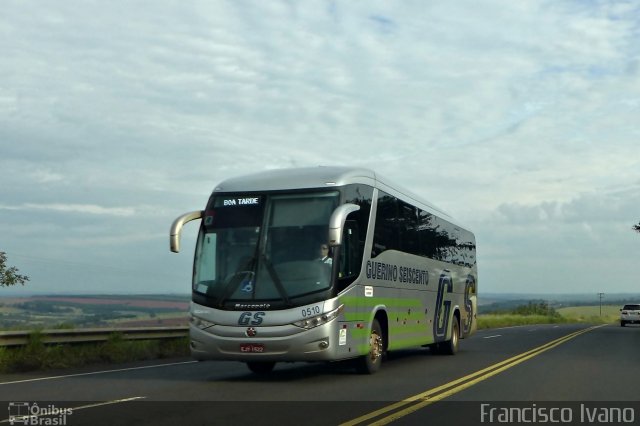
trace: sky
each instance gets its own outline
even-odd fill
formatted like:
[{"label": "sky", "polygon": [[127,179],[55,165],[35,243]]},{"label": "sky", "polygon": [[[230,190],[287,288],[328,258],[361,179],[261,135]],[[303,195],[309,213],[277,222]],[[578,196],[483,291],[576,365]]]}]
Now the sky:
[{"label": "sky", "polygon": [[615,293],[640,291],[639,273],[640,235],[630,228],[640,220],[640,4],[636,1],[553,0],[419,1],[112,1],[68,0],[62,1],[2,0],[0,32],[0,251],[31,280],[18,291],[48,293],[189,293],[196,225],[185,226],[181,254],[169,252],[168,229],[178,214],[203,208],[212,189],[223,179],[269,169],[324,165],[368,167],[451,213],[477,235],[478,292],[539,293]]}]

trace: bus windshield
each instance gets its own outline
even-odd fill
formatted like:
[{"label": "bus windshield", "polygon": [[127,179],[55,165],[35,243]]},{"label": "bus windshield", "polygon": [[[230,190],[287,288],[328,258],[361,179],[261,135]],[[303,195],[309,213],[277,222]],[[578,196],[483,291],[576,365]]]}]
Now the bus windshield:
[{"label": "bus windshield", "polygon": [[278,308],[298,306],[325,299],[332,285],[331,274],[333,260],[320,250],[322,246],[327,247],[328,227],[330,216],[339,203],[339,192],[326,192],[283,194],[219,194],[213,196],[205,212],[196,247],[193,289],[195,297],[203,298],[206,305],[227,309],[243,309],[253,306]]}]

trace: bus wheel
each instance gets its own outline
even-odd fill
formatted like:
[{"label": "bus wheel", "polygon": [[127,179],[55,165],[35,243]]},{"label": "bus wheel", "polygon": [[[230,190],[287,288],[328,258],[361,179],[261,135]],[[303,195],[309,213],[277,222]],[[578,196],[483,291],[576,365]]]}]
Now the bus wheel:
[{"label": "bus wheel", "polygon": [[363,374],[372,374],[379,370],[382,362],[382,357],[384,350],[384,344],[382,331],[379,323],[377,319],[374,319],[372,325],[369,341],[369,353],[366,355],[358,359],[356,367],[357,372]]},{"label": "bus wheel", "polygon": [[247,362],[246,364],[250,371],[257,374],[265,374],[270,372],[273,370],[276,363],[274,362]]},{"label": "bus wheel", "polygon": [[459,341],[459,321],[457,316],[453,316],[452,331],[452,335],[450,340],[444,342],[438,343],[438,348],[439,352],[444,354],[453,355],[458,351]]}]

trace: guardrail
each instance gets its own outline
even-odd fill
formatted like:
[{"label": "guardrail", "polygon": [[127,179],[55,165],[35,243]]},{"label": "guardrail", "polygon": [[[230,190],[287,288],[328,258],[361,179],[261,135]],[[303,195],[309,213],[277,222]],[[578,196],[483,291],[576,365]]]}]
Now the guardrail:
[{"label": "guardrail", "polygon": [[35,334],[39,335],[42,342],[46,344],[64,344],[79,343],[100,342],[109,340],[112,335],[116,334],[120,336],[125,340],[146,340],[180,338],[188,335],[189,326],[180,326],[178,327],[147,327],[125,328],[98,328],[76,329],[65,329],[30,331],[4,331],[0,332],[0,347],[21,346],[28,344],[31,335]]}]

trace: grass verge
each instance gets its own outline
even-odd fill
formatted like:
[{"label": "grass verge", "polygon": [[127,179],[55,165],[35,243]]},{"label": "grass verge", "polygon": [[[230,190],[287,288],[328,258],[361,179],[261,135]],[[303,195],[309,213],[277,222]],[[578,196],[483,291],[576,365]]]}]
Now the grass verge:
[{"label": "grass verge", "polygon": [[478,316],[478,329],[502,328],[504,327],[528,325],[541,324],[579,323],[598,324],[605,324],[614,323],[618,317],[607,315],[600,316],[598,315],[547,315],[527,315],[505,314],[484,314]]},{"label": "grass verge", "polygon": [[503,327],[527,325],[540,324],[549,324],[564,323],[571,322],[566,318],[561,316],[553,315],[548,316],[542,315],[528,315],[506,314],[486,314],[478,316],[478,329],[503,328]]},{"label": "grass verge", "polygon": [[168,358],[189,355],[189,343],[187,337],[168,340],[150,340],[144,341],[124,340],[121,335],[116,333],[110,336],[108,341],[96,344],[54,345],[44,345],[41,334],[37,331],[31,334],[29,343],[21,347],[0,347],[0,373],[12,373],[39,370],[58,369],[105,363],[120,363],[144,360]]}]

